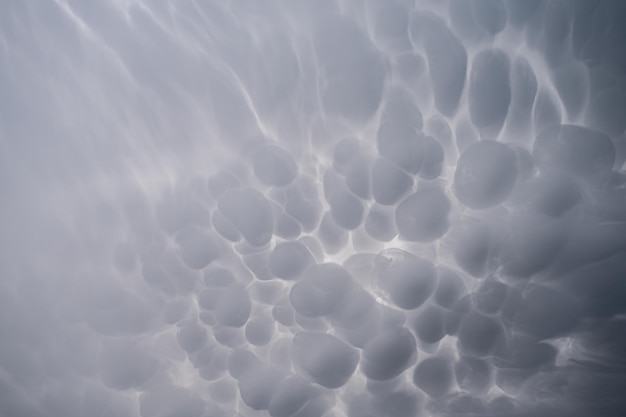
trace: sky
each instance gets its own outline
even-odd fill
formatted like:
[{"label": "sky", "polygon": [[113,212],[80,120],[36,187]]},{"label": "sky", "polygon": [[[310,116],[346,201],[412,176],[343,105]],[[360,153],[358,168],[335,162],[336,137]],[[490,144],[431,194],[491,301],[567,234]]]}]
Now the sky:
[{"label": "sky", "polygon": [[619,0],[229,0],[6,0],[0,3],[0,412],[2,417],[422,417],[626,416],[626,37],[626,3]]}]

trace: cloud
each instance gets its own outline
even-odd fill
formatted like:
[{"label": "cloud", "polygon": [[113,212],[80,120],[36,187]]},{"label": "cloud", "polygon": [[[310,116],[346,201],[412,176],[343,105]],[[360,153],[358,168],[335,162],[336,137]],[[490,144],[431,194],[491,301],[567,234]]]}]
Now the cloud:
[{"label": "cloud", "polygon": [[464,2],[327,0],[198,2],[50,1],[25,0],[2,5],[0,9],[0,416],[263,416],[280,417],[625,415],[624,336],[626,245],[624,39],[626,8],[619,2],[481,0]]}]

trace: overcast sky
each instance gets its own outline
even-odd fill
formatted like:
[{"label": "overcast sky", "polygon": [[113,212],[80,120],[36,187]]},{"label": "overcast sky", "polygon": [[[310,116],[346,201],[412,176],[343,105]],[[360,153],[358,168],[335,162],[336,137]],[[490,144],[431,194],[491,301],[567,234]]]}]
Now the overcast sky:
[{"label": "overcast sky", "polygon": [[619,0],[5,0],[0,3],[0,413],[1,417],[213,417],[616,416],[626,416],[626,2]]}]

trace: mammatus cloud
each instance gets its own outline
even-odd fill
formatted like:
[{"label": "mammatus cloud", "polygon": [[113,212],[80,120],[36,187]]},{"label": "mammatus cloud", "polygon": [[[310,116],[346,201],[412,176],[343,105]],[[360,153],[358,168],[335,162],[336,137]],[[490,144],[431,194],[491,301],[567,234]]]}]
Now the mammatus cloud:
[{"label": "mammatus cloud", "polygon": [[501,0],[435,1],[272,0],[268,1],[6,0],[0,10],[0,413],[8,417],[216,417],[619,416],[626,415],[626,178],[623,165],[626,160],[626,6],[621,1]]}]

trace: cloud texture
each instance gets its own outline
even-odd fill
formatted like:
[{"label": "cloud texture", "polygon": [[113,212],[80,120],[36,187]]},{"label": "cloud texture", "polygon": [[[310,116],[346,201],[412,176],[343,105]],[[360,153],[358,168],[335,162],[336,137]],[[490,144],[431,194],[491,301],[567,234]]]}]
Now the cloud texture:
[{"label": "cloud texture", "polygon": [[223,417],[622,416],[626,414],[626,146],[626,4],[620,1],[504,0],[433,1],[279,0],[178,0],[7,0],[0,5],[0,413],[8,417]]}]

